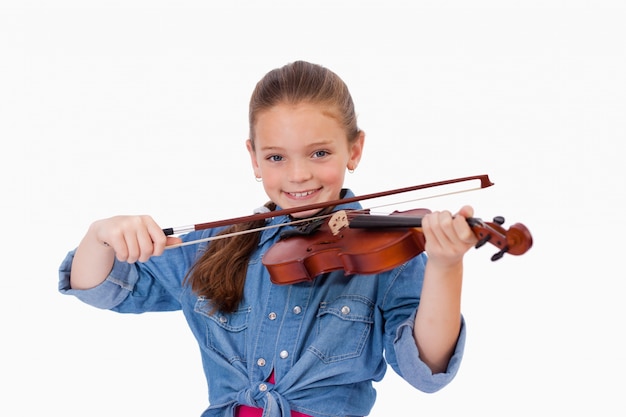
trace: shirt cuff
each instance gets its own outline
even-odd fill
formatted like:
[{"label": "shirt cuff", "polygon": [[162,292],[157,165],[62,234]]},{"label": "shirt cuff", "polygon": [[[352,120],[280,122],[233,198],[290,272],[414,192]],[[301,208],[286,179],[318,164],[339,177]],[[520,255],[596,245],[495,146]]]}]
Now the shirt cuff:
[{"label": "shirt cuff", "polygon": [[402,377],[413,386],[421,391],[428,393],[433,393],[441,389],[450,383],[457,373],[460,366],[464,350],[466,335],[466,328],[464,318],[461,316],[461,328],[454,352],[448,364],[447,370],[441,373],[433,374],[431,370],[420,358],[413,334],[415,320],[415,316],[413,316],[398,328],[397,337],[394,343],[398,365]]},{"label": "shirt cuff", "polygon": [[74,256],[74,250],[66,256],[59,269],[59,278],[58,289],[61,294],[74,296],[88,304],[101,309],[110,309],[121,303],[130,293],[133,289],[138,279],[138,274],[131,264],[115,261],[112,270],[106,279],[102,283],[95,287],[88,289],[71,289],[70,280],[71,267]]}]

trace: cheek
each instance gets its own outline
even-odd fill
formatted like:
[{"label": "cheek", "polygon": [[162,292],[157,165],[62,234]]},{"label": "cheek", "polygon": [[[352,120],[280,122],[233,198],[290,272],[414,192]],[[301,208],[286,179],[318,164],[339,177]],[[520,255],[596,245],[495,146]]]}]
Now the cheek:
[{"label": "cheek", "polygon": [[345,174],[345,170],[340,168],[334,168],[336,169],[331,169],[320,172],[320,178],[325,182],[329,184],[333,184],[342,185],[344,180]]},{"label": "cheek", "polygon": [[274,187],[281,182],[282,177],[278,171],[270,169],[265,169],[261,168],[262,176],[262,181],[266,189],[270,187]]}]

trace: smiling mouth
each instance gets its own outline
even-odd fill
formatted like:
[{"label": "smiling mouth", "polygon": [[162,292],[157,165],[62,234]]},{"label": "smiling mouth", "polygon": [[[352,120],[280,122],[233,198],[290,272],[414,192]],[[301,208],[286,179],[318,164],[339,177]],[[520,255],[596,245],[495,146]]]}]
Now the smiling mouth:
[{"label": "smiling mouth", "polygon": [[287,192],[285,193],[294,198],[304,198],[310,196],[310,195],[315,193],[317,190],[310,190],[312,191],[296,192]]}]

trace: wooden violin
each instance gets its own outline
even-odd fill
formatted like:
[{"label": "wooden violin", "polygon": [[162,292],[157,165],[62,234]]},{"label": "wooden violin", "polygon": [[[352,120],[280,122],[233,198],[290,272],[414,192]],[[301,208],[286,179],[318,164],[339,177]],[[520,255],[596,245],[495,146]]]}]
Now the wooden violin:
[{"label": "wooden violin", "polygon": [[[423,252],[425,247],[425,239],[421,229],[421,217],[431,211],[426,209],[416,209],[383,216],[370,215],[368,210],[337,211],[326,223],[326,216],[309,226],[305,232],[292,233],[273,245],[264,256],[262,261],[269,271],[272,282],[279,284],[290,284],[313,280],[318,274],[342,269],[348,274],[374,274],[393,269]],[[487,175],[476,175],[413,186],[276,211],[261,212],[251,215],[180,227],[162,229],[166,236],[264,219],[306,211],[328,208],[343,204],[452,184],[474,181],[478,181],[480,190],[494,185]],[[489,243],[500,249],[491,259],[498,261],[504,254],[521,255],[532,247],[532,236],[524,224],[516,223],[509,230],[503,229],[504,217],[495,217],[492,222],[485,222],[478,218],[467,218],[468,223],[478,240],[477,248]],[[171,248],[229,237],[225,234],[167,246]],[[260,228],[238,233],[252,232],[264,229]]]},{"label": "wooden violin", "polygon": [[[362,211],[339,211],[333,214],[329,221],[321,221],[315,226],[303,233],[294,233],[285,236],[271,247],[263,257],[262,262],[267,268],[273,283],[282,285],[308,281],[312,281],[317,275],[335,270],[344,270],[346,275],[353,274],[374,274],[390,270],[406,262],[424,251],[425,239],[421,229],[421,217],[431,211],[427,209],[416,209],[379,216],[372,215]],[[517,223],[511,226],[509,230],[503,229],[504,217],[495,217],[492,222],[485,222],[478,218],[468,218],[467,222],[478,239],[477,248],[489,243],[497,247],[499,251],[491,257],[492,261],[500,259],[504,254],[522,255],[532,247],[532,237],[529,231],[523,224]]]}]

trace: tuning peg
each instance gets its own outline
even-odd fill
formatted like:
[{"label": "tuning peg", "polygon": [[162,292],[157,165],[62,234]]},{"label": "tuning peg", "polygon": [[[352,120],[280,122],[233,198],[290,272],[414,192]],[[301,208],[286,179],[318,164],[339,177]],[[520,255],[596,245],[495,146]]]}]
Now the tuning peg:
[{"label": "tuning peg", "polygon": [[497,216],[493,218],[493,222],[499,225],[501,225],[505,223],[505,218],[502,216]]},{"label": "tuning peg", "polygon": [[489,234],[487,235],[481,239],[475,244],[475,248],[477,249],[483,246],[484,245],[491,239],[491,235]]},{"label": "tuning peg", "polygon": [[492,256],[491,259],[492,261],[496,261],[500,259],[508,252],[509,248],[507,247],[504,248]]}]

